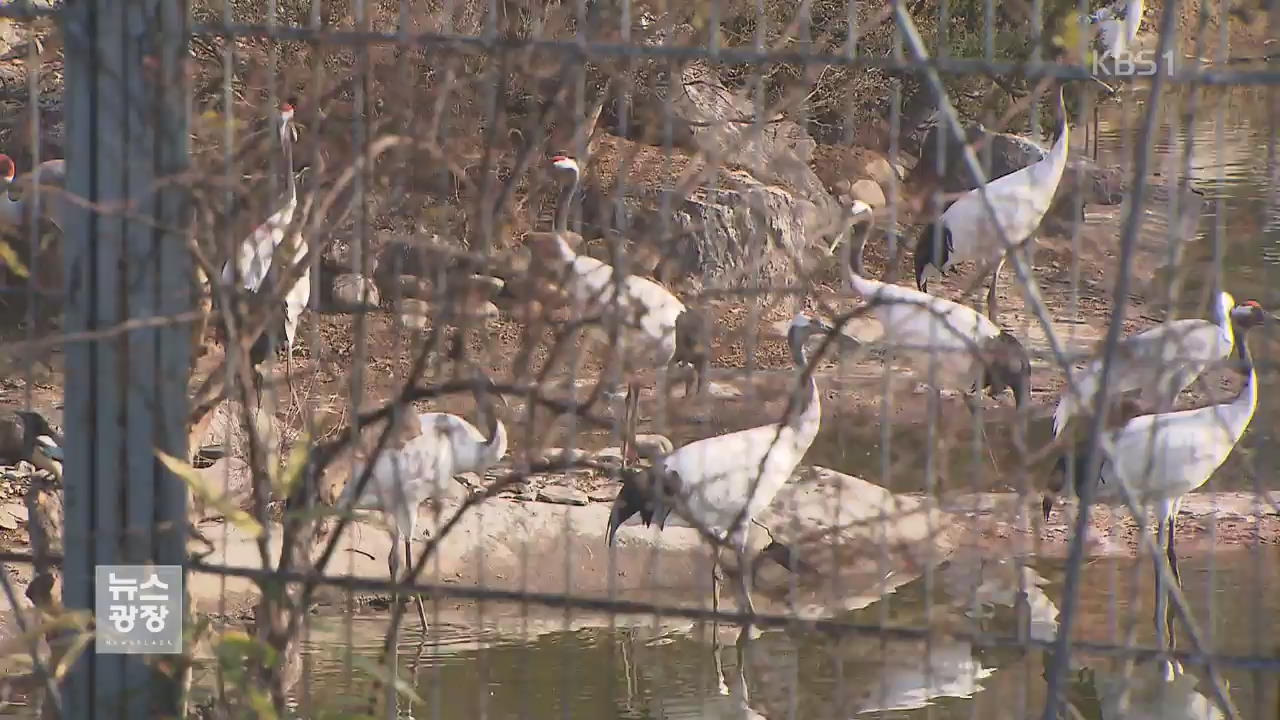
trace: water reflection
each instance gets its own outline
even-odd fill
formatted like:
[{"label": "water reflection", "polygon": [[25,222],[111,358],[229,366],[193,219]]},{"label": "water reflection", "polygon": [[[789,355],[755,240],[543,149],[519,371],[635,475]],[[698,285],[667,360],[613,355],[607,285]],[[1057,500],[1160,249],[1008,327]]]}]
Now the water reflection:
[{"label": "water reflection", "polygon": [[954,555],[941,572],[941,579],[953,604],[964,612],[967,617],[981,622],[994,617],[994,607],[999,606],[1016,610],[1017,623],[1026,625],[1029,639],[1048,642],[1056,636],[1058,608],[1043,588],[1049,581],[1025,563],[1025,559],[994,556],[986,551],[970,550]]},{"label": "water reflection", "polygon": [[1185,672],[1178,674],[1170,681],[1165,678],[1162,663],[1148,662],[1134,666],[1127,677],[1123,672],[1094,672],[1094,679],[1100,698],[1101,720],[1218,720],[1225,717],[1225,713],[1205,695],[1196,690],[1199,680],[1195,675]]},{"label": "water reflection", "polygon": [[[408,633],[400,647],[400,676],[427,703],[425,707],[398,702],[400,717],[484,717],[497,720],[619,717],[640,720],[709,718],[839,720],[882,712],[896,720],[1034,717],[1044,702],[1043,654],[1037,647],[976,648],[971,637],[1026,637],[1050,641],[1057,628],[1062,573],[1061,560],[1037,558],[1025,563],[984,550],[962,548],[944,563],[863,608],[835,618],[850,623],[931,630],[927,637],[875,632],[836,635],[799,628],[766,631],[758,640],[742,641],[737,627],[635,616],[572,614],[492,606],[478,625],[473,611],[439,619],[421,655],[415,633]],[[1166,684],[1153,663],[1137,664],[1127,682],[1116,659],[1075,652],[1066,699],[1087,720],[1204,719],[1224,717],[1197,666]],[[1259,552],[1183,558],[1192,610],[1210,637],[1212,651],[1236,654],[1257,653],[1258,629],[1273,627],[1280,616],[1280,598],[1255,589],[1260,567],[1280,568],[1280,548],[1269,547]],[[319,618],[308,648],[314,670],[309,677],[311,708],[366,708],[371,687],[366,668],[343,657],[349,631],[355,655],[376,660],[386,618],[359,618]],[[1150,648],[1150,593],[1135,586],[1131,601],[1112,578],[1129,572],[1133,559],[1103,559],[1085,566],[1076,638],[1083,642],[1124,643],[1116,627],[1132,622],[1140,633],[1130,641]],[[1274,679],[1226,667],[1224,671],[1234,703],[1245,709],[1275,707]],[[1196,599],[1211,567],[1218,594],[1210,608]],[[1120,702],[1128,687],[1128,709]]]}]

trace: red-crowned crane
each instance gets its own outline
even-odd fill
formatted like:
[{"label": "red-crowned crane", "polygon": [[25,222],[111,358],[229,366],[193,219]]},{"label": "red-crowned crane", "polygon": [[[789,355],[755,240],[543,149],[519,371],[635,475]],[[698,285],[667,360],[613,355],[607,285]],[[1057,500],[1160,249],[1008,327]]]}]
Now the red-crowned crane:
[{"label": "red-crowned crane", "polygon": [[[653,280],[629,274],[618,283],[614,267],[595,258],[575,252],[572,245],[581,238],[567,229],[572,200],[580,183],[581,173],[578,162],[572,157],[557,154],[550,163],[562,185],[556,206],[552,232],[530,232],[525,241],[541,262],[551,265],[553,275],[563,272],[563,287],[571,299],[573,309],[581,318],[599,314],[605,317],[605,327],[615,321],[618,326],[618,348],[623,364],[623,375],[627,376],[626,415],[634,419],[640,391],[638,382],[631,377],[638,371],[653,368],[663,377],[670,365],[680,363],[692,365],[697,383],[696,392],[701,392],[709,359],[706,345],[698,339],[705,334],[701,316],[690,311],[674,294]],[[607,334],[596,326],[591,334],[607,344]],[[633,435],[632,429],[623,431],[624,446]],[[624,447],[624,457],[630,453]]]},{"label": "red-crowned crane", "polygon": [[[1214,321],[1197,318],[1173,320],[1121,340],[1112,361],[1108,385],[1108,395],[1114,397],[1136,390],[1140,390],[1142,400],[1152,411],[1163,412],[1170,410],[1177,396],[1211,365],[1229,357],[1235,342],[1233,319],[1249,315],[1253,311],[1245,306],[1236,307],[1234,299],[1228,292],[1218,292],[1213,308]],[[1103,360],[1099,356],[1071,375],[1080,397],[1064,390],[1053,415],[1053,434],[1059,437],[1072,415],[1095,403]]]},{"label": "red-crowned crane", "polygon": [[1099,61],[1123,58],[1132,52],[1141,23],[1144,6],[1143,0],[1129,0],[1121,17],[1120,4],[1101,8],[1088,17],[1089,22],[1096,25],[1098,34],[1096,40],[1100,52]]},{"label": "red-crowned crane", "polygon": [[[55,159],[44,161],[32,171],[15,180],[16,164],[10,156],[0,153],[0,188],[4,191],[0,196],[0,223],[11,229],[23,228],[28,221],[28,202],[34,198],[35,191],[33,185],[41,185],[40,204],[35,216],[51,221],[61,232],[65,221],[62,216],[64,203],[56,196],[65,190],[66,172],[65,159]],[[22,189],[23,197],[17,200],[11,199],[10,192],[15,187]]]},{"label": "red-crowned crane", "polygon": [[[1113,505],[1124,503],[1118,486],[1123,482],[1136,506],[1155,506],[1157,522],[1157,544],[1165,550],[1175,582],[1179,580],[1174,542],[1176,518],[1184,496],[1204,485],[1233,451],[1253,418],[1258,402],[1257,377],[1246,340],[1249,330],[1275,318],[1250,299],[1230,315],[1237,328],[1235,346],[1247,378],[1235,399],[1199,408],[1136,416],[1120,427],[1106,432],[1102,462],[1092,482],[1091,501]],[[1041,505],[1047,522],[1057,494],[1065,492],[1078,498],[1090,466],[1087,447],[1077,447],[1066,451],[1055,464]],[[1156,556],[1156,631],[1165,640],[1166,628],[1172,634],[1167,611],[1167,592]]]},{"label": "red-crowned crane", "polygon": [[[275,211],[243,241],[235,258],[235,268],[229,259],[222,268],[221,279],[224,289],[229,291],[237,270],[243,288],[254,294],[262,291],[267,277],[274,264],[273,257],[275,250],[284,240],[296,210],[298,199],[296,177],[293,166],[293,147],[296,131],[293,121],[297,99],[290,98],[279,107],[278,130],[286,173],[284,195]],[[268,326],[250,348],[250,361],[254,368],[255,380],[260,383],[262,379],[258,366],[276,349],[282,330],[285,339],[286,363],[290,361],[300,316],[310,299],[309,267],[289,290],[285,297],[283,318],[279,326]],[[293,256],[283,265],[287,267],[299,261],[306,253],[305,245],[298,236]]]},{"label": "red-crowned crane", "polygon": [[[349,466],[337,468],[349,478],[335,505],[340,510],[379,510],[390,518],[392,536],[388,565],[392,583],[397,580],[401,548],[406,567],[412,566],[411,542],[417,535],[418,510],[425,501],[442,499],[458,474],[473,472],[481,475],[502,460],[507,451],[507,430],[495,411],[495,403],[504,408],[508,406],[502,395],[492,390],[492,382],[481,374],[474,391],[477,411],[486,427],[488,437],[466,420],[454,414],[433,412],[418,414],[409,409],[400,416],[381,452],[377,455],[362,493],[356,499],[355,490],[369,458],[353,455]],[[425,630],[426,617],[422,599],[417,596],[418,611]],[[371,437],[377,439],[380,430]]]},{"label": "red-crowned crane", "polygon": [[[696,527],[709,532],[739,552],[740,610],[753,614],[750,572],[745,558],[749,524],[771,501],[788,480],[817,435],[821,420],[820,396],[812,372],[799,388],[789,416],[778,422],[695,441],[680,448],[647,468],[625,468],[622,487],[613,504],[606,534],[608,545],[614,545],[618,527],[637,512],[646,527],[654,523],[662,530],[672,509]],[[794,365],[801,379],[808,364],[805,342],[815,335],[835,332],[827,323],[799,312],[790,323],[787,339]],[[720,548],[717,544],[713,565],[712,607],[717,609],[720,583]]]},{"label": "red-crowned crane", "polygon": [[[850,263],[847,243],[842,249],[841,268],[848,286],[871,305],[883,328],[884,341],[891,353],[907,360],[926,383],[937,389],[961,390],[972,409],[978,392],[985,389],[995,398],[1007,388],[1013,392],[1016,407],[1021,408],[1031,395],[1031,369],[1029,357],[1018,339],[973,308],[917,290],[864,277],[861,247]],[[931,361],[935,361],[933,380],[929,377]]]},{"label": "red-crowned crane", "polygon": [[[1067,163],[1069,130],[1064,94],[1065,86],[1059,86],[1057,108],[1060,118],[1058,138],[1046,156],[1039,161],[988,182],[985,188],[999,226],[993,223],[981,195],[982,187],[970,190],[949,206],[938,219],[926,226],[920,234],[914,253],[915,278],[920,291],[927,292],[929,276],[934,273],[944,275],[954,270],[955,263],[972,261],[981,265],[995,263],[987,299],[988,317],[996,318],[996,289],[998,278],[1010,252],[1020,251],[1029,243],[1051,205]],[[1005,246],[999,228],[1003,228],[1003,236],[1011,245]]]}]

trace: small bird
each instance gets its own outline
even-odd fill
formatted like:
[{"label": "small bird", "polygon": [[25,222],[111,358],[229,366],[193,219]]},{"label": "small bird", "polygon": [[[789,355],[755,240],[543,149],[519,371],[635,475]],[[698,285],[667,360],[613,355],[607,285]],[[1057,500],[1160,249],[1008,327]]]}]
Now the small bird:
[{"label": "small bird", "polygon": [[[791,475],[818,433],[821,420],[821,404],[816,382],[811,374],[800,387],[793,412],[782,421],[700,440],[685,445],[648,468],[624,468],[622,487],[613,504],[606,534],[607,544],[614,545],[618,528],[637,512],[646,527],[655,522],[661,531],[672,509],[739,552],[740,609],[753,614],[749,573],[745,559],[749,523],[769,504]],[[809,365],[804,343],[815,335],[835,332],[831,326],[820,320],[799,312],[790,323],[787,340],[798,375]],[[720,547],[717,543],[712,578],[712,607],[718,610],[720,579]]]},{"label": "small bird", "polygon": [[[1212,364],[1227,359],[1235,342],[1233,322],[1252,313],[1248,306],[1237,307],[1231,293],[1219,292],[1215,298],[1213,322],[1198,318],[1188,318],[1169,321],[1143,332],[1127,337],[1118,343],[1109,374],[1108,395],[1113,398],[1138,389],[1142,402],[1158,413],[1171,410],[1176,397]],[[1063,392],[1053,415],[1053,432],[1055,438],[1061,435],[1072,415],[1096,402],[1103,358],[1097,357],[1081,369],[1072,373],[1072,379],[1081,399],[1071,392]]]},{"label": "small bird", "polygon": [[[1235,346],[1247,378],[1239,394],[1229,402],[1192,409],[1135,416],[1121,427],[1104,433],[1111,446],[1100,464],[1097,476],[1086,481],[1090,463],[1083,443],[1058,457],[1041,504],[1047,522],[1056,497],[1066,488],[1078,498],[1084,482],[1092,482],[1092,502],[1116,505],[1124,502],[1118,486],[1123,482],[1137,506],[1155,506],[1158,524],[1157,542],[1166,552],[1175,581],[1179,579],[1174,545],[1175,523],[1184,495],[1201,487],[1230,455],[1252,420],[1258,401],[1257,378],[1247,343],[1248,331],[1277,318],[1265,312],[1255,300],[1245,301],[1231,317],[1237,327]],[[1156,628],[1161,635],[1167,618],[1166,590],[1163,586],[1157,557],[1156,583],[1157,595]]]},{"label": "small bird", "polygon": [[[1064,94],[1065,84],[1058,90],[1057,107],[1060,119],[1058,137],[1048,154],[1039,161],[988,182],[986,191],[999,226],[993,224],[981,194],[982,188],[974,188],[949,205],[937,220],[925,226],[918,239],[914,255],[915,277],[920,292],[928,292],[929,274],[945,275],[953,271],[958,262],[971,261],[981,264],[995,262],[987,302],[989,317],[996,318],[996,283],[1010,252],[1022,249],[1039,227],[1053,200],[1067,163],[1069,130]],[[1006,246],[998,228],[1002,228],[1004,237],[1010,245]]]},{"label": "small bird", "polygon": [[[549,266],[554,276],[562,277],[562,287],[572,300],[574,310],[581,318],[597,314],[604,316],[606,324],[617,321],[619,349],[627,382],[626,404],[629,408],[638,401],[640,388],[633,376],[639,370],[655,369],[664,375],[670,365],[683,362],[692,366],[697,380],[697,391],[702,392],[704,374],[709,358],[709,348],[698,338],[705,338],[705,325],[669,290],[653,280],[629,273],[618,283],[614,267],[591,256],[576,253],[573,248],[582,238],[568,230],[568,217],[573,197],[580,182],[580,167],[574,158],[556,154],[550,163],[563,184],[556,207],[552,232],[530,232],[525,241],[537,258]],[[610,343],[606,331],[595,326],[591,332],[596,341]],[[623,438],[633,434],[624,430]]]},{"label": "small bird", "polygon": [[[32,171],[15,180],[16,164],[10,156],[0,153],[0,204],[0,223],[12,229],[25,227],[29,219],[28,200],[34,196],[33,184],[41,186],[41,206],[37,208],[35,216],[49,221],[61,231],[65,223],[65,203],[58,196],[65,190],[66,174],[65,159],[55,159],[44,161]],[[9,196],[13,187],[22,188],[23,198],[15,201]]]},{"label": "small bird", "polygon": [[[378,510],[390,516],[392,531],[391,551],[388,558],[388,567],[393,583],[398,577],[400,551],[402,546],[406,567],[412,567],[411,543],[417,532],[418,509],[424,502],[440,500],[460,473],[471,472],[481,474],[502,460],[506,453],[508,440],[506,428],[495,411],[495,405],[507,408],[505,398],[493,389],[493,381],[477,371],[476,407],[486,426],[488,437],[473,425],[457,415],[435,412],[418,414],[407,412],[401,415],[373,465],[362,493],[356,498],[357,484],[368,462],[367,454],[373,444],[350,456],[351,463],[335,465],[348,481],[335,503],[339,510]],[[426,617],[422,599],[417,596],[418,612],[425,629]],[[374,443],[380,434],[379,430],[370,436]]]},{"label": "small bird", "polygon": [[[1021,408],[1029,398],[1031,390],[1031,367],[1029,357],[1017,338],[974,309],[921,291],[864,277],[861,253],[856,256],[851,267],[848,259],[849,249],[845,247],[841,264],[847,285],[871,304],[884,330],[884,339],[894,353],[905,357],[924,381],[937,389],[952,389],[964,392],[971,409],[977,399],[975,394],[984,389],[994,398],[1007,388],[1013,392],[1016,407]],[[932,364],[935,377],[929,379]]]},{"label": "small bird", "polygon": [[0,458],[13,464],[25,460],[37,468],[48,471],[56,477],[61,477],[64,459],[62,435],[53,429],[44,416],[34,411],[25,410],[16,412],[0,421]]}]

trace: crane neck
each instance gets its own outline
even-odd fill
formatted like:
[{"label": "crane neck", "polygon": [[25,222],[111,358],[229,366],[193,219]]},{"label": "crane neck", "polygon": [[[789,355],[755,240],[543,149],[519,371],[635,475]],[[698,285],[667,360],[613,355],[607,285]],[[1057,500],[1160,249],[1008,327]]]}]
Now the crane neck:
[{"label": "crane neck", "polygon": [[9,188],[11,185],[10,181],[0,180],[3,186],[0,186],[0,220],[7,225],[15,228],[21,226],[24,219],[24,200],[12,200],[8,193]]},{"label": "crane neck", "polygon": [[553,230],[560,235],[568,232],[568,222],[574,196],[580,182],[580,172],[573,171],[571,180],[563,184],[558,197],[553,220]]},{"label": "crane neck", "polygon": [[[808,376],[807,387],[797,388],[801,395],[801,403],[793,416],[792,424],[797,424],[814,412],[820,412],[819,397],[815,378],[812,372]],[[794,328],[788,332],[788,346],[798,375],[802,375],[809,365],[809,359],[805,347],[806,334],[801,330]]]},{"label": "crane neck", "polygon": [[505,455],[508,444],[507,430],[495,411],[490,398],[477,396],[477,410],[487,438],[478,450],[478,465],[482,470],[497,463]]},{"label": "crane neck", "polygon": [[491,411],[488,415],[489,420],[488,439],[483,446],[481,463],[483,467],[488,468],[498,463],[506,453],[508,442],[507,431],[504,424]]},{"label": "crane neck", "polygon": [[[1236,402],[1243,400],[1251,409],[1257,406],[1256,371],[1248,345],[1248,327],[1240,329],[1236,334],[1236,344],[1237,354],[1242,365],[1242,369],[1246,375],[1245,384]],[[1232,325],[1229,321],[1228,326]]]},{"label": "crane neck", "polygon": [[291,118],[284,118],[281,123],[280,136],[285,167],[286,185],[286,205],[296,204],[297,192],[293,160],[292,123]]}]

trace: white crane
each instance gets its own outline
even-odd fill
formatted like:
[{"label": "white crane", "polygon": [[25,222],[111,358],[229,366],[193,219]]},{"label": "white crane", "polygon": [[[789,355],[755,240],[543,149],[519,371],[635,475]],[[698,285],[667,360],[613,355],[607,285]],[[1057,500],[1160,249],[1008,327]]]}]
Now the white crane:
[{"label": "white crane", "polygon": [[[1237,327],[1236,349],[1246,375],[1243,387],[1233,400],[1200,408],[1136,416],[1121,427],[1104,433],[1112,449],[1106,451],[1093,487],[1092,502],[1114,505],[1124,503],[1118,487],[1122,482],[1138,506],[1155,506],[1157,521],[1157,542],[1166,552],[1175,582],[1179,579],[1174,543],[1176,517],[1184,495],[1201,487],[1230,455],[1251,421],[1258,402],[1256,374],[1247,344],[1247,331],[1273,318],[1251,299],[1231,314]],[[1066,488],[1077,498],[1090,464],[1085,447],[1077,447],[1058,458],[1041,505],[1047,522],[1056,496]],[[1156,556],[1156,630],[1163,637],[1167,618],[1167,591],[1161,579],[1160,558]]]},{"label": "white crane", "polygon": [[[1225,360],[1229,355],[1235,342],[1233,319],[1242,318],[1253,312],[1246,306],[1236,307],[1234,299],[1228,292],[1218,292],[1213,308],[1214,322],[1196,317],[1169,321],[1143,332],[1127,337],[1119,343],[1112,361],[1108,385],[1108,395],[1113,397],[1138,390],[1144,403],[1158,413],[1170,410],[1176,397],[1212,364]],[[1095,402],[1102,366],[1103,358],[1097,357],[1071,375],[1079,395],[1064,390],[1053,415],[1053,432],[1055,438],[1061,435],[1072,415]]]},{"label": "white crane", "polygon": [[1141,662],[1125,673],[1118,668],[1095,670],[1093,678],[1100,702],[1100,720],[1221,720],[1227,716],[1218,704],[1196,690],[1200,680],[1194,675],[1180,671],[1170,673],[1171,668],[1164,662]]},{"label": "white crane", "polygon": [[1096,25],[1098,34],[1096,40],[1100,50],[1099,60],[1116,59],[1132,52],[1141,23],[1144,6],[1143,0],[1130,0],[1125,7],[1121,18],[1121,3],[1101,8],[1088,17],[1089,22]]},{"label": "white crane", "polygon": [[[792,413],[782,421],[696,441],[682,447],[647,468],[624,470],[622,487],[613,504],[606,535],[608,544],[614,545],[618,527],[637,512],[646,527],[655,522],[662,530],[673,507],[678,514],[737,550],[739,555],[740,609],[752,614],[749,564],[745,560],[749,524],[767,506],[790,477],[818,433],[821,420],[820,396],[812,374],[799,389],[798,402],[793,403]],[[786,336],[798,374],[809,365],[804,343],[815,335],[835,331],[827,323],[799,312],[791,322]],[[713,565],[712,607],[717,609],[720,583],[720,548],[717,544]]]},{"label": "white crane", "polygon": [[[552,158],[552,166],[562,183],[551,232],[530,232],[525,241],[542,262],[563,267],[563,287],[571,299],[574,311],[581,317],[601,314],[607,323],[618,323],[618,350],[623,362],[623,374],[628,377],[626,399],[629,417],[635,416],[630,410],[638,401],[640,386],[631,376],[638,370],[655,367],[664,376],[669,365],[683,363],[693,366],[700,393],[708,357],[708,348],[698,340],[703,328],[700,317],[690,311],[674,294],[653,280],[629,274],[618,283],[614,267],[595,258],[576,253],[571,244],[582,239],[568,230],[568,217],[581,175],[579,164],[574,158],[558,154]],[[599,341],[608,343],[607,334],[597,326],[592,333]],[[633,432],[623,430],[624,445]],[[553,267],[553,272],[561,272],[561,267]]]},{"label": "white crane", "polygon": [[[841,266],[848,286],[871,305],[883,328],[885,342],[891,352],[906,359],[925,383],[935,388],[961,390],[972,408],[977,393],[985,389],[995,398],[1007,388],[1013,392],[1016,407],[1021,408],[1031,395],[1031,369],[1029,357],[1017,338],[974,309],[921,291],[864,277],[862,253],[858,252],[851,266],[847,244],[842,250]],[[935,378],[929,379],[931,363]]]},{"label": "white crane", "polygon": [[[411,542],[417,534],[418,509],[425,501],[441,499],[457,475],[467,472],[482,473],[502,460],[507,451],[507,431],[494,409],[495,402],[503,408],[508,407],[501,394],[491,391],[492,383],[481,375],[475,393],[477,410],[486,426],[488,437],[473,425],[457,415],[435,412],[419,414],[407,412],[401,416],[382,451],[376,458],[362,494],[353,502],[358,482],[366,467],[367,457],[353,456],[347,483],[335,504],[339,510],[378,510],[389,516],[392,539],[388,565],[392,582],[397,581],[400,551],[403,547],[406,568],[412,565]],[[426,628],[425,610],[420,595],[417,600],[420,619]],[[347,467],[338,466],[338,472],[347,472]]]},{"label": "white crane", "polygon": [[[0,196],[0,223],[11,229],[23,228],[28,221],[27,201],[34,193],[34,185],[41,185],[41,204],[35,215],[49,220],[61,231],[66,220],[62,217],[64,203],[55,198],[55,202],[49,202],[48,195],[61,193],[65,190],[66,172],[65,159],[53,159],[42,162],[32,171],[15,180],[16,164],[10,156],[0,153],[0,188],[3,192]],[[22,189],[23,197],[17,200],[11,199],[10,192],[15,186]]]},{"label": "white crane", "polygon": [[[237,269],[244,289],[252,293],[260,292],[272,267],[274,251],[282,242],[295,214],[298,199],[295,173],[293,167],[293,143],[297,132],[293,122],[296,100],[291,98],[280,105],[278,132],[286,171],[284,196],[278,208],[242,242],[235,260],[236,268],[229,259],[222,268],[221,279],[225,291],[230,291]],[[289,290],[285,299],[283,326],[286,344],[286,363],[290,358],[300,316],[310,297],[309,267]],[[262,381],[257,367],[277,345],[279,328],[269,326],[253,344],[250,354],[251,363],[255,369],[255,380]],[[289,266],[296,263],[305,255],[305,245],[299,235]]]},{"label": "white crane", "polygon": [[[1116,61],[1122,58],[1128,61],[1133,60],[1127,56],[1133,52],[1143,13],[1143,0],[1130,0],[1121,12],[1122,3],[1101,8],[1087,17],[1086,21],[1097,29],[1093,42],[1098,62],[1093,67],[1100,69],[1108,59]],[[1099,112],[1096,102],[1093,108],[1093,139],[1094,145],[1093,158],[1097,160]],[[1114,96],[1117,90],[1103,81],[1095,75],[1093,79],[1104,88],[1108,95]],[[1088,146],[1088,133],[1086,133],[1086,150]],[[1112,72],[1109,68],[1105,72]]]},{"label": "white crane", "polygon": [[1039,161],[988,182],[985,189],[1004,237],[992,222],[981,195],[982,187],[970,190],[949,206],[936,221],[927,225],[920,234],[914,253],[915,278],[920,291],[927,292],[929,276],[933,274],[944,275],[954,270],[955,263],[972,261],[980,265],[995,263],[987,299],[989,317],[996,317],[996,285],[1009,253],[1023,249],[1033,236],[1051,205],[1067,162],[1069,130],[1064,95],[1065,86],[1059,86],[1057,108],[1060,118],[1058,138],[1046,156]]}]

